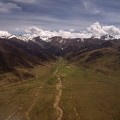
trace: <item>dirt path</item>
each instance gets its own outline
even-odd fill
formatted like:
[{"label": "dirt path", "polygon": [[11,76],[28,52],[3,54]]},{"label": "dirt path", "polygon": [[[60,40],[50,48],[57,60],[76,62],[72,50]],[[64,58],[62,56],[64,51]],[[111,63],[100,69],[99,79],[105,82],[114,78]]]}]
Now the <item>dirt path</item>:
[{"label": "dirt path", "polygon": [[34,107],[39,98],[40,89],[41,89],[44,83],[42,83],[42,84],[39,88],[38,92],[35,94],[35,98],[32,104],[29,108],[26,113],[26,119],[29,120],[30,120],[29,114]]},{"label": "dirt path", "polygon": [[80,117],[78,113],[76,108],[76,104],[74,102],[74,111],[77,118],[77,120],[80,120]]},{"label": "dirt path", "polygon": [[15,114],[18,112],[16,111],[14,112],[5,119],[6,120],[7,120],[11,119],[14,115]]},{"label": "dirt path", "polygon": [[5,119],[3,120],[12,120],[16,118],[17,116],[18,118],[18,115],[21,111],[23,108],[22,107],[18,107],[17,110],[12,113]]},{"label": "dirt path", "polygon": [[63,111],[60,106],[60,104],[59,106],[62,94],[62,83],[60,75],[58,73],[58,67],[55,72],[56,73],[54,73],[57,78],[58,82],[56,85],[57,94],[55,98],[54,106],[55,110],[56,108],[57,120],[62,120],[63,115]]}]

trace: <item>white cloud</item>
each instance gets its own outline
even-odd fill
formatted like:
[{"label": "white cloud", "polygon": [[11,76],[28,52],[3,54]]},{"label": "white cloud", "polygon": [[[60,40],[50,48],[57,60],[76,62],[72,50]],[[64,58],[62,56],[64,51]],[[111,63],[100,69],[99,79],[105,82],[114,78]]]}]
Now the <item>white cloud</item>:
[{"label": "white cloud", "polygon": [[70,30],[68,31],[61,30],[57,31],[49,31],[43,30],[33,26],[34,27],[31,27],[27,30],[26,31],[29,35],[34,36],[41,36],[43,38],[50,38],[56,36],[62,36],[64,38],[87,38],[91,37],[91,33],[84,33],[86,32],[83,33],[79,32],[81,33],[74,32]]},{"label": "white cloud", "polygon": [[117,38],[120,36],[120,29],[119,29],[114,26],[102,26],[97,22],[95,23],[89,27],[88,26],[87,31],[79,32],[75,32],[75,31],[71,29],[68,31],[63,30],[55,31],[50,31],[41,29],[34,26],[33,26],[26,30],[27,35],[26,33],[25,36],[33,36],[33,37],[37,36],[41,36],[43,38],[50,38],[56,36],[60,36],[64,38],[89,38],[93,36],[98,37],[100,37],[104,35],[111,35]]},{"label": "white cloud", "polygon": [[5,37],[12,35],[8,32],[6,31],[0,31],[0,37],[6,36]]},{"label": "white cloud", "polygon": [[[112,25],[113,26],[103,26],[101,25],[97,22],[95,23],[89,27],[88,26],[87,31],[77,32],[74,31],[76,30],[71,29],[67,31],[63,30],[55,31],[45,30],[38,28],[34,26],[28,28],[25,32],[26,33],[22,35],[24,36],[20,36],[23,38],[24,37],[26,39],[31,39],[35,37],[39,36],[43,39],[45,40],[52,37],[56,36],[60,36],[64,38],[89,38],[93,36],[98,37],[100,37],[104,35],[111,35],[115,37],[116,38],[120,38],[120,29]],[[0,36],[11,36],[9,35],[11,34],[6,31],[0,31]],[[21,29],[17,28],[15,29],[18,31]]]},{"label": "white cloud", "polygon": [[18,6],[18,5],[11,3],[6,3],[0,2],[0,13],[7,13],[11,12],[15,10],[22,10],[21,7]]},{"label": "white cloud", "polygon": [[111,35],[116,37],[116,36],[120,35],[120,29],[115,27],[116,26],[111,25],[113,26],[102,26],[97,22],[95,23],[86,29],[91,33],[92,33],[93,36],[99,37],[103,35]]},{"label": "white cloud", "polygon": [[97,22],[95,23],[89,27],[88,26],[87,30],[92,33],[93,36],[99,36],[97,37],[107,34],[102,28],[100,24]]},{"label": "white cloud", "polygon": [[119,29],[112,25],[113,26],[103,26],[102,28],[107,34],[114,35],[120,35],[120,29]]}]

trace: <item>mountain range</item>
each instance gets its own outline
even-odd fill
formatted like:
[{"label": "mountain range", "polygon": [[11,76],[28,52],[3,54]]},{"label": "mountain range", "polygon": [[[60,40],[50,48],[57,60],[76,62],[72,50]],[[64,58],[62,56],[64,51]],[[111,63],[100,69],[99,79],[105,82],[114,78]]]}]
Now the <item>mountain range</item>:
[{"label": "mountain range", "polygon": [[[6,72],[16,71],[16,68],[23,68],[27,69],[28,68],[32,68],[37,65],[44,65],[49,62],[54,61],[59,57],[62,57],[72,63],[77,65],[81,65],[85,67],[91,67],[91,68],[96,70],[97,71],[106,72],[110,67],[111,71],[115,71],[119,70],[120,64],[120,41],[119,39],[115,39],[114,37],[109,35],[105,35],[100,38],[90,37],[92,38],[77,38],[73,39],[69,38],[64,38],[57,36],[50,38],[46,41],[41,39],[41,37],[39,36],[31,39],[23,37],[15,37],[17,36],[5,37],[5,36],[0,38],[0,73],[2,74]],[[95,67],[98,66],[100,67]]]}]

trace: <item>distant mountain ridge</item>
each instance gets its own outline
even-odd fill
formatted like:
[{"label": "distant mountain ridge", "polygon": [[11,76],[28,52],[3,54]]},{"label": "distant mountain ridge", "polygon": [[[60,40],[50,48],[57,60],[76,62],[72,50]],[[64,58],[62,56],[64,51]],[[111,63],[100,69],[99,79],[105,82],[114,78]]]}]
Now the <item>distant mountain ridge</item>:
[{"label": "distant mountain ridge", "polygon": [[10,36],[12,37],[4,37],[0,38],[0,71],[8,71],[14,69],[16,66],[21,67],[19,66],[26,67],[33,67],[34,65],[43,64],[52,60],[54,60],[58,57],[61,56],[70,60],[73,60],[75,57],[78,62],[81,58],[77,57],[85,54],[96,50],[102,50],[107,51],[105,50],[109,48],[112,49],[114,51],[115,49],[118,53],[120,50],[120,41],[119,39],[115,39],[114,37],[109,35],[105,35],[100,38],[90,37],[92,38],[77,38],[73,39],[69,38],[63,38],[58,36],[50,38],[47,41],[43,40],[42,40],[40,36],[36,37],[30,39],[29,37],[22,39],[22,37]]},{"label": "distant mountain ridge", "polygon": [[[9,35],[4,36],[6,35],[2,36],[0,36],[0,38],[7,38],[8,39],[15,38],[26,41],[31,40],[32,40],[37,37],[39,37],[43,40],[48,41],[52,39],[50,38],[58,38],[56,37],[66,39],[72,39],[69,37],[65,38],[61,36],[56,36],[49,38],[51,37],[44,37],[33,35],[26,34],[22,35],[13,35],[11,34]],[[105,35],[100,36],[102,37],[95,37],[93,36],[88,38],[95,38],[107,40],[111,40],[116,39],[114,36],[107,34]],[[85,38],[81,37],[83,38],[71,38],[74,39],[87,39]],[[117,39],[118,39],[118,38],[117,37]]]}]

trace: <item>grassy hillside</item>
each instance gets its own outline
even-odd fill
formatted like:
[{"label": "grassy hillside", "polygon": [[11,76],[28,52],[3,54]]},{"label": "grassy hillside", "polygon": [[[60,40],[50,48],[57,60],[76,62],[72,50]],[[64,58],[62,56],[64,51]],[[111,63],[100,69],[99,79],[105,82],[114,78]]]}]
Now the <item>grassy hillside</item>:
[{"label": "grassy hillside", "polygon": [[119,77],[120,71],[120,52],[117,50],[113,48],[101,48],[103,49],[99,49],[87,52],[79,55],[71,59],[71,63],[72,62],[78,66],[83,66],[81,67],[89,68],[94,70],[98,73],[104,74],[108,74],[113,76],[116,75],[114,76],[118,75]]}]

